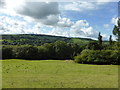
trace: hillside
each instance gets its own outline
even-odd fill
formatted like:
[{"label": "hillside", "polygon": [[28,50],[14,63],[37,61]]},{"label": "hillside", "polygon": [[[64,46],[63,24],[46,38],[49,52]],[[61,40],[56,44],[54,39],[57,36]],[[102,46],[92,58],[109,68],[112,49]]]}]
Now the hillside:
[{"label": "hillside", "polygon": [[26,44],[31,45],[41,45],[45,43],[52,43],[58,41],[64,41],[68,43],[73,43],[80,44],[84,45],[82,44],[86,44],[90,41],[94,41],[92,39],[84,38],[70,38],[58,36],[45,35],[39,34],[19,34],[15,35],[2,35],[2,40],[0,40],[1,41],[3,45],[22,45]]}]

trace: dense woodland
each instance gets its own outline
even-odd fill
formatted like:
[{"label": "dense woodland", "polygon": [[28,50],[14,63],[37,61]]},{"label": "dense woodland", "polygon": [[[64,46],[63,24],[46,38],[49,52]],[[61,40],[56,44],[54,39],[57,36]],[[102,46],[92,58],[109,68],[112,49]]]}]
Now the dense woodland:
[{"label": "dense woodland", "polygon": [[71,38],[54,36],[44,35],[38,35],[32,34],[24,35],[26,34],[16,35],[2,35],[2,41],[1,39],[2,45],[2,59],[17,59],[36,60],[44,60],[48,59],[61,60],[73,60],[78,63],[91,64],[120,64],[119,59],[120,61],[120,32],[118,27],[120,26],[120,20],[118,20],[118,26],[115,26],[113,30],[113,34],[117,37],[117,41],[112,41],[112,37],[110,34],[110,37],[108,41],[103,41],[102,38],[101,34],[99,32],[98,39],[98,40],[94,41],[96,40],[81,38]]},{"label": "dense woodland", "polygon": [[0,42],[2,42],[3,45],[30,45],[37,46],[42,45],[46,43],[53,43],[57,41],[65,41],[67,43],[76,43],[80,45],[80,44],[84,44],[84,45],[88,43],[90,41],[94,41],[92,39],[84,38],[70,38],[58,36],[43,35],[39,34],[21,34],[17,35],[2,35],[2,40]]}]

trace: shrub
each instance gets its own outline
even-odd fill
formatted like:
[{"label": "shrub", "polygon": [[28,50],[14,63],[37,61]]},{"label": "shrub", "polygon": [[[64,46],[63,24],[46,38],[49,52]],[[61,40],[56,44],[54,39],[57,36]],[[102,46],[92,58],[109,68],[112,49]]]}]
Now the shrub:
[{"label": "shrub", "polygon": [[119,61],[118,61],[120,58],[119,54],[120,56],[120,51],[118,50],[89,50],[87,49],[86,51],[86,49],[82,51],[80,55],[79,53],[79,55],[74,57],[74,61],[78,63],[82,63],[93,64],[119,64]]}]

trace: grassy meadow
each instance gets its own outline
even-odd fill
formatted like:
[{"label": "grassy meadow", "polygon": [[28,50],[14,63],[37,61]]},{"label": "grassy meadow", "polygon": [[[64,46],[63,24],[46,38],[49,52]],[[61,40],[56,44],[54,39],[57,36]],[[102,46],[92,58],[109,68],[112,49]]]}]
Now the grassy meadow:
[{"label": "grassy meadow", "polygon": [[118,66],[116,65],[97,65],[79,64],[75,63],[71,61],[65,60],[67,61],[57,60],[45,60],[35,61],[12,59],[8,60],[3,60],[2,63],[2,80],[3,88],[117,88],[118,86]]}]

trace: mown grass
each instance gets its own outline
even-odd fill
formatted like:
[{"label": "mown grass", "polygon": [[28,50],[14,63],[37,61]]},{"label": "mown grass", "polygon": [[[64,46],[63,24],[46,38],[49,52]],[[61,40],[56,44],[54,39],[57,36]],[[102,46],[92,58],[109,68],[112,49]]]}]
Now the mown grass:
[{"label": "mown grass", "polygon": [[31,61],[20,60],[10,59],[12,60],[3,60],[2,64],[2,68],[3,72],[2,71],[3,78],[2,76],[3,84],[3,88],[117,88],[118,86],[118,66],[116,65],[93,65],[81,64],[77,64],[71,61],[52,60]]}]

